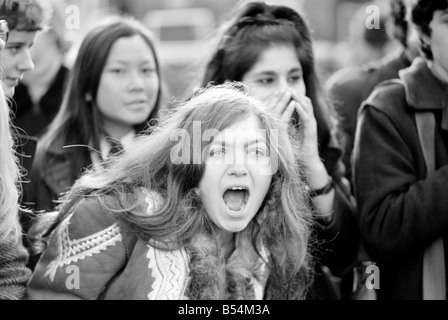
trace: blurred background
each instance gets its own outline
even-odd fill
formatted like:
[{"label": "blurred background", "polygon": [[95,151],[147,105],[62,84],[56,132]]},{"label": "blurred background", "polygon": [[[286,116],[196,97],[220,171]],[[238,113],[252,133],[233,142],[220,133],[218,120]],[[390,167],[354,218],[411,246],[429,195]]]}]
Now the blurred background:
[{"label": "blurred background", "polygon": [[[66,58],[68,67],[76,55],[77,44],[87,30],[104,16],[120,13],[131,15],[143,22],[153,33],[157,40],[168,99],[182,99],[191,91],[207,53],[215,29],[230,13],[232,8],[243,0],[82,0],[59,0],[66,10],[68,34],[73,45]],[[387,17],[389,9],[388,0],[377,0],[373,1],[357,0],[270,0],[266,3],[288,5],[304,13],[308,20],[313,31],[315,54],[320,77],[323,82],[338,69],[346,67],[357,67],[367,62],[377,60],[395,48],[395,42],[388,36]],[[381,20],[378,29],[370,29],[366,27],[366,21],[371,18],[373,13],[365,11],[373,3],[379,10]]]}]

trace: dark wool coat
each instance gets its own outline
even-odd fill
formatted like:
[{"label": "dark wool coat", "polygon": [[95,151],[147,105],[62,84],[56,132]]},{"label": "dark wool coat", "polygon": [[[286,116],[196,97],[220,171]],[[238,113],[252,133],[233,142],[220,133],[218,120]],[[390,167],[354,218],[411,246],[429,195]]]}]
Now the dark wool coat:
[{"label": "dark wool coat", "polygon": [[29,93],[27,86],[22,82],[16,87],[11,106],[15,116],[13,120],[14,125],[24,130],[27,135],[37,137],[41,136],[44,131],[54,118],[59,110],[62,103],[65,85],[69,75],[69,69],[62,65],[45,94],[41,98],[37,105],[34,105]]},{"label": "dark wool coat", "polygon": [[[448,198],[447,194],[448,174],[448,85],[435,78],[421,58],[417,58],[411,67],[399,73],[404,85],[388,82],[376,89],[362,107],[356,136],[354,154],[354,184],[360,219],[361,233],[365,241],[367,250],[373,259],[377,261],[380,271],[380,289],[378,293],[379,299],[422,299],[422,277],[423,255],[425,248],[437,239],[448,236]],[[435,141],[436,159],[436,171],[427,177],[426,166],[415,123],[414,112],[430,110],[434,112],[436,121]]]},{"label": "dark wool coat", "polygon": [[398,78],[398,71],[409,66],[410,62],[402,51],[392,53],[381,60],[364,65],[362,68],[353,68],[337,72],[327,81],[328,92],[338,117],[340,129],[344,134],[345,141],[343,162],[347,169],[346,176],[351,181],[351,167],[350,160],[357,124],[357,117],[359,109],[363,101],[367,99],[377,85],[386,80]]}]

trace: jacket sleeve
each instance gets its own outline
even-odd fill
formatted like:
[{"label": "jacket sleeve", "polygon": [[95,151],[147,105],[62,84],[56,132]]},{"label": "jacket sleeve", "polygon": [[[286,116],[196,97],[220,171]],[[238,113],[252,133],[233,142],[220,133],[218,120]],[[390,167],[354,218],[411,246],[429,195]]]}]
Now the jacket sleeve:
[{"label": "jacket sleeve", "polygon": [[360,237],[358,223],[356,219],[356,206],[354,202],[353,196],[347,193],[344,186],[340,184],[340,181],[336,179],[334,182],[335,197],[333,203],[333,211],[331,220],[327,223],[318,221],[317,226],[317,240],[319,244],[319,250],[321,254],[322,263],[332,268],[344,268],[350,266],[356,259]]},{"label": "jacket sleeve", "polygon": [[32,300],[65,299],[98,299],[107,287],[109,282],[117,275],[126,263],[127,257],[123,239],[123,229],[114,217],[99,202],[97,198],[88,198],[81,201],[69,215],[59,225],[52,235],[47,248],[38,263],[27,289],[27,298]]},{"label": "jacket sleeve", "polygon": [[12,234],[0,242],[0,300],[21,300],[25,294],[26,284],[31,275],[31,271],[26,266],[28,258],[28,253],[22,244],[20,238],[16,240],[17,239]]},{"label": "jacket sleeve", "polygon": [[446,234],[448,226],[448,197],[445,196],[448,184],[448,166],[445,165],[423,179],[422,172],[426,172],[425,165],[423,161],[417,133],[411,116],[403,115],[399,121],[377,108],[367,104],[360,114],[358,130],[356,137],[354,157],[354,179],[355,191],[360,217],[361,233],[366,241],[366,248],[374,259],[395,262],[422,252],[432,242]]}]

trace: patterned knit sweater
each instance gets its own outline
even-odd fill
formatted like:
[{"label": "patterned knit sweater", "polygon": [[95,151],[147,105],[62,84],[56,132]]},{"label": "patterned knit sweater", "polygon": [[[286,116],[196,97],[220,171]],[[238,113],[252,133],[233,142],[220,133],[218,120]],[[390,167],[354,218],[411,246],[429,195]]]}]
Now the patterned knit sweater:
[{"label": "patterned knit sweater", "polygon": [[26,266],[28,258],[28,252],[23,246],[21,240],[17,242],[15,241],[15,237],[12,235],[0,242],[0,300],[18,300],[22,299],[25,293],[27,282],[31,276],[31,271]]},{"label": "patterned knit sweater", "polygon": [[[137,237],[129,225],[117,219],[100,202],[107,203],[108,195],[101,198],[87,197],[79,202],[53,233],[47,247],[39,261],[29,282],[25,299],[34,300],[98,299],[111,300],[172,300],[195,299],[226,299],[227,295],[219,295],[229,280],[224,275],[238,280],[236,274],[244,278],[241,284],[235,280],[234,296],[238,296],[240,288],[245,285],[251,299],[262,299],[265,293],[266,282],[269,275],[269,270],[265,262],[269,259],[263,250],[264,261],[257,254],[253,259],[245,250],[246,243],[236,240],[236,249],[224,266],[217,257],[218,253],[214,241],[200,234],[194,237],[189,246],[174,250],[166,250],[154,247],[154,241],[145,241]],[[157,194],[145,191],[141,209],[151,215],[159,202]]]}]

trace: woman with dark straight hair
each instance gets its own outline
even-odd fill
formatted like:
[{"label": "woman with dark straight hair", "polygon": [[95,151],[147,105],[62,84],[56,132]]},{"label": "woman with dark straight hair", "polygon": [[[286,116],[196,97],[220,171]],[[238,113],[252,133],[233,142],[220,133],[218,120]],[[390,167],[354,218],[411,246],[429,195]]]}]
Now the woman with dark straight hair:
[{"label": "woman with dark straight hair", "polygon": [[160,68],[152,37],[142,24],[129,18],[113,17],[88,32],[80,47],[77,58],[72,68],[62,105],[57,115],[50,125],[46,133],[39,142],[30,183],[25,189],[24,203],[35,210],[53,210],[56,205],[54,201],[71,187],[75,181],[87,167],[94,165],[98,170],[102,169],[101,162],[120,150],[126,150],[130,141],[153,121],[157,118],[161,97],[161,89]]},{"label": "woman with dark straight hair", "polygon": [[[263,101],[298,135],[304,162],[307,168],[307,179],[312,197],[312,203],[319,221],[316,225],[317,236],[323,240],[328,240],[320,249],[325,253],[321,262],[332,266],[334,270],[342,273],[355,260],[358,234],[354,216],[356,207],[350,194],[348,181],[344,178],[344,168],[341,160],[342,152],[337,139],[331,106],[327,102],[321,88],[316,72],[311,36],[308,25],[303,16],[293,9],[285,6],[269,5],[262,2],[250,2],[237,7],[232,17],[219,31],[219,40],[216,48],[206,66],[201,85],[218,84],[228,81],[241,81],[247,85],[252,95]],[[339,299],[338,288],[327,277],[319,277],[325,268],[317,273],[315,290],[311,292],[310,297],[318,299]],[[320,285],[324,279],[326,284]]]}]

